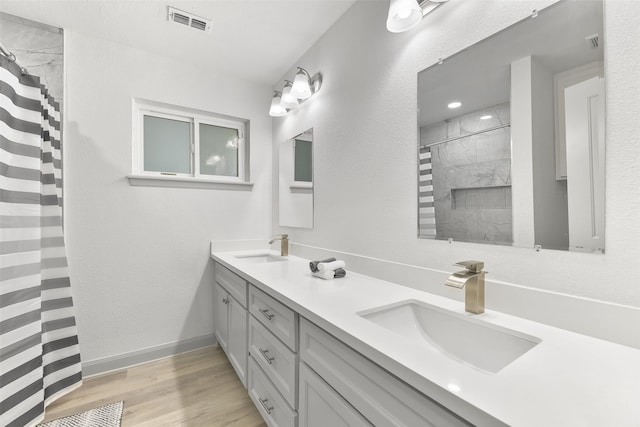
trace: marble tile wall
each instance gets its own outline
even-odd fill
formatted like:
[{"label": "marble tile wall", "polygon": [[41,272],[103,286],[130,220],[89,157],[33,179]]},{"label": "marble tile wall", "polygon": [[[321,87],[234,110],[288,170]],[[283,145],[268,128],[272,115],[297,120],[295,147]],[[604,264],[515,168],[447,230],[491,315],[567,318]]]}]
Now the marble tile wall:
[{"label": "marble tile wall", "polygon": [[19,64],[27,69],[29,73],[38,76],[54,98],[61,103],[63,99],[63,36],[62,29],[53,27],[0,12],[0,40],[7,49],[14,53]]},{"label": "marble tile wall", "polygon": [[[442,122],[421,129],[421,143],[431,144],[432,175],[437,239],[451,239],[459,241],[485,242],[496,244],[512,244],[511,173],[511,153],[510,128],[506,127],[487,131],[479,134],[474,133],[509,123],[509,103],[504,103]],[[457,137],[463,137],[444,143],[437,143]],[[485,115],[492,115],[490,119],[480,120]]]}]

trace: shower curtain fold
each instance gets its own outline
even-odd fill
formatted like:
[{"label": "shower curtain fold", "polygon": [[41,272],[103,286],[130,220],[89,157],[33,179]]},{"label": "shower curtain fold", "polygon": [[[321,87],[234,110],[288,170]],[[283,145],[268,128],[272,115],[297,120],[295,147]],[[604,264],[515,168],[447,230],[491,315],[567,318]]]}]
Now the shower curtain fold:
[{"label": "shower curtain fold", "polygon": [[81,363],[76,324],[65,250],[62,226],[61,121],[59,106],[36,77],[22,74],[19,68],[5,57],[0,56],[0,427],[33,426],[43,418],[45,406],[58,397],[79,386],[82,381]]}]

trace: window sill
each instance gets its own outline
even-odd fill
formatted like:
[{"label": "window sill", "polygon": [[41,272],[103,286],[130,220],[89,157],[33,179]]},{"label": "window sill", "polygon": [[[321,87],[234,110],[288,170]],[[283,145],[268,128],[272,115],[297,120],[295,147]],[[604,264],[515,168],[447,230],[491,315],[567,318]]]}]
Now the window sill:
[{"label": "window sill", "polygon": [[313,194],[313,183],[309,182],[293,182],[293,183],[289,185],[289,189],[290,193],[309,194]]},{"label": "window sill", "polygon": [[289,185],[290,189],[311,189],[313,188],[313,184],[314,183],[310,182],[295,181]]},{"label": "window sill", "polygon": [[202,179],[167,176],[127,175],[130,185],[135,186],[163,187],[186,188],[215,189],[233,190],[250,191],[255,183],[249,182],[217,180],[208,180]]}]

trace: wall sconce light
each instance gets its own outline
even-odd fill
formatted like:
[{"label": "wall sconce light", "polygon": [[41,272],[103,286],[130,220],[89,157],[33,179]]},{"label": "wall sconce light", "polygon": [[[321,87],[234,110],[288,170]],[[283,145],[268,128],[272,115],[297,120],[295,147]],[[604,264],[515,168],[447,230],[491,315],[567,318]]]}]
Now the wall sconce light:
[{"label": "wall sconce light", "polygon": [[274,93],[271,104],[269,114],[271,116],[277,117],[286,116],[287,112],[286,108],[282,106],[281,101],[281,97],[282,93],[278,91],[274,91]]},{"label": "wall sconce light", "polygon": [[434,10],[443,3],[449,0],[422,0],[419,4],[418,0],[390,0],[389,12],[387,22],[387,28],[390,32],[397,33],[406,31],[418,25],[423,17]]},{"label": "wall sconce light", "polygon": [[292,87],[293,83],[289,80],[285,80],[285,85],[282,92],[281,104],[284,108],[289,109],[295,108],[299,103],[298,99],[292,95]]},{"label": "wall sconce light", "polygon": [[314,94],[319,91],[322,84],[322,75],[318,73],[312,77],[304,68],[297,67],[297,71],[293,81],[286,80],[282,92],[278,91],[274,91],[269,115],[276,117],[285,116],[288,112],[302,103]]}]

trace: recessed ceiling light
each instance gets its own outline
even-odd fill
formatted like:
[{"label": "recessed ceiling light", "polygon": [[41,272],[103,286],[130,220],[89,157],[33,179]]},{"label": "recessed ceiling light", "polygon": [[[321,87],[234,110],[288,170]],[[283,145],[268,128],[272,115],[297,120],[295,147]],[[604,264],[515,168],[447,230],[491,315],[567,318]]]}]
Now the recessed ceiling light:
[{"label": "recessed ceiling light", "polygon": [[448,108],[453,109],[458,108],[463,104],[460,102],[455,101],[457,102],[452,102],[448,104]]},{"label": "recessed ceiling light", "polygon": [[492,118],[492,115],[484,115],[479,118],[482,120],[487,120]]}]

